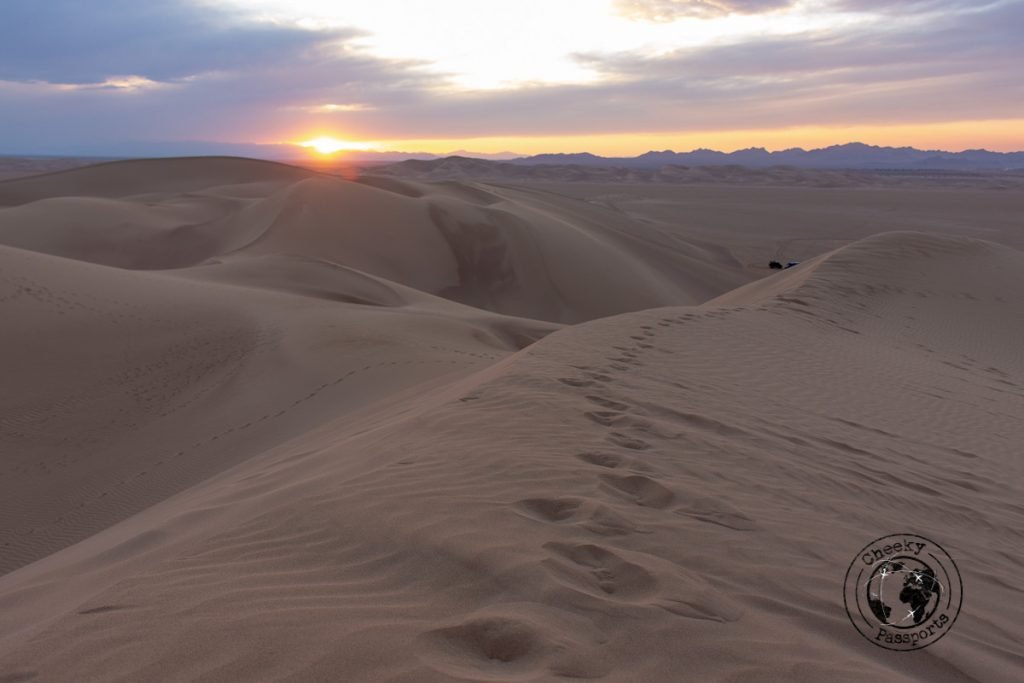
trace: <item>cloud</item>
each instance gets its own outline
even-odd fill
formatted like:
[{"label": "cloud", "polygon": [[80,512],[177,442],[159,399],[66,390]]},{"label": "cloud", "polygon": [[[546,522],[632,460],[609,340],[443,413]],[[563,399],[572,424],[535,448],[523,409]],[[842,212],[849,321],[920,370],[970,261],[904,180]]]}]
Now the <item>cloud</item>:
[{"label": "cloud", "polygon": [[[772,128],[803,125],[845,125],[903,123],[1019,117],[1024,108],[1024,82],[1018,76],[1019,64],[1024,63],[1024,47],[1016,27],[1024,24],[1024,3],[1016,2],[944,15],[924,23],[914,19],[881,19],[866,25],[688,49],[655,56],[634,53],[582,55],[578,58],[604,77],[595,84],[537,88],[509,93],[469,94],[416,103],[417,125],[442,135],[469,134],[564,134]],[[376,112],[378,126],[398,125],[387,110]]]},{"label": "cloud", "polygon": [[154,81],[171,81],[209,72],[257,68],[331,50],[343,41],[359,34],[351,30],[312,31],[297,27],[246,20],[236,14],[184,0],[102,0],[96,3],[79,0],[4,0],[0,28],[0,81],[38,81],[69,84],[102,83],[113,77],[135,76]]},{"label": "cloud", "polygon": [[415,61],[377,58],[358,50],[351,44],[361,33],[348,29],[317,30],[259,22],[191,0],[105,0],[96,3],[77,0],[3,0],[3,21],[0,25],[0,150],[23,153],[43,149],[53,152],[118,145],[133,140],[203,139],[212,140],[258,140],[330,122],[337,115],[371,111],[378,105],[398,107],[416,93],[430,90],[446,83],[444,76],[425,72]]},{"label": "cloud", "polygon": [[[684,18],[715,18],[731,14],[761,14],[789,8],[800,4],[799,0],[614,0],[614,6],[618,13],[632,20],[665,23]],[[819,4],[820,11],[843,11],[879,14],[920,14],[938,11],[974,10],[990,8],[1003,2],[1014,2],[1018,0],[823,0]]]},{"label": "cloud", "polygon": [[696,81],[710,78],[725,84],[731,79],[755,78],[780,83],[793,78],[827,75],[831,83],[838,85],[866,74],[883,82],[906,77],[941,77],[967,72],[978,73],[987,72],[1014,73],[1012,66],[1024,57],[1024,42],[1020,41],[1017,27],[1024,19],[1024,1],[991,5],[988,11],[978,11],[976,2],[967,12],[947,13],[924,24],[917,22],[902,23],[885,20],[842,31],[819,31],[680,50],[652,57],[633,53],[580,55],[579,59],[610,77],[629,80]]},{"label": "cloud", "polygon": [[752,14],[772,11],[785,8],[794,4],[795,0],[615,0],[615,8],[620,14],[634,20],[664,23],[687,17],[715,17],[734,13],[743,14]]},{"label": "cloud", "polygon": [[990,8],[1001,3],[1006,0],[832,0],[832,7],[837,10],[848,11],[890,14],[923,13],[935,11],[976,10]]},{"label": "cloud", "polygon": [[[655,56],[634,52],[578,55],[579,60],[602,77],[592,83],[474,92],[453,90],[444,76],[430,73],[415,62],[375,58],[353,47],[354,31],[327,32],[248,22],[221,11],[202,11],[182,1],[154,0],[106,25],[104,16],[82,18],[80,27],[102,31],[103,41],[114,42],[114,36],[138,33],[161,50],[116,44],[101,54],[89,53],[90,36],[73,36],[74,17],[63,17],[37,59],[17,58],[3,35],[0,44],[0,152],[84,152],[98,153],[133,140],[205,140],[273,142],[319,131],[368,140],[754,129],[807,125],[884,124],[1019,117],[1024,108],[1024,83],[1018,75],[1024,52],[1017,27],[1024,25],[1024,1],[980,4],[944,0],[945,11],[923,16],[908,9],[923,3],[901,2],[907,12],[800,34],[685,49]],[[80,8],[87,3],[55,0],[31,4]],[[162,48],[187,39],[190,49],[165,54]],[[14,0],[24,21],[30,4]],[[109,0],[104,7],[129,6],[121,0]],[[25,32],[39,38],[42,28],[28,27]],[[251,30],[267,37],[266,45],[254,39]],[[841,0],[849,7],[869,0]],[[13,34],[6,22],[0,33]]]}]

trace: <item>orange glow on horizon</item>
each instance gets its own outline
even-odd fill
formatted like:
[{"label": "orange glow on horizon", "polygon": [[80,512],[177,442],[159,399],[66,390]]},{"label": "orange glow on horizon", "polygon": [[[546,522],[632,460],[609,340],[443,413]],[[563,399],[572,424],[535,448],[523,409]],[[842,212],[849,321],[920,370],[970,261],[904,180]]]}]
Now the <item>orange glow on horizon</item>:
[{"label": "orange glow on horizon", "polygon": [[329,136],[320,136],[315,138],[296,143],[298,146],[312,150],[321,155],[328,156],[341,151],[367,151],[374,147],[373,143],[366,142],[352,141],[340,139]]},{"label": "orange glow on horizon", "polygon": [[1024,119],[1001,119],[984,121],[959,121],[934,123],[840,126],[804,126],[787,128],[714,131],[690,131],[547,136],[495,136],[464,138],[379,139],[375,142],[352,141],[322,136],[297,144],[325,156],[341,151],[393,151],[444,154],[457,150],[491,154],[509,151],[525,155],[563,152],[568,153],[585,151],[604,156],[634,156],[652,150],[670,149],[681,152],[701,148],[708,148],[726,152],[752,147],[762,147],[774,151],[795,147],[809,149],[853,142],[892,147],[910,146],[922,149],[939,149],[952,152],[980,148],[1004,152],[1024,150]]}]

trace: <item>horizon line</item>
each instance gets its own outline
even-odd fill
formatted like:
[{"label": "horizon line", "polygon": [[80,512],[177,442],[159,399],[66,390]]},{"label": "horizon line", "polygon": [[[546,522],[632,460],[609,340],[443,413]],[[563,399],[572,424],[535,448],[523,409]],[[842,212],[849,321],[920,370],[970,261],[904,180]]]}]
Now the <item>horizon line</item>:
[{"label": "horizon line", "polygon": [[[967,147],[963,149],[922,148],[911,145],[878,145],[855,140],[818,147],[791,146],[774,149],[756,145],[738,148],[728,151],[711,147],[698,147],[680,150],[671,148],[651,149],[632,155],[609,155],[595,153],[585,149],[572,151],[551,151],[528,154],[508,150],[500,152],[478,152],[466,149],[458,149],[445,152],[433,152],[398,149],[376,150],[345,150],[328,154],[300,154],[301,146],[293,143],[260,143],[183,140],[177,141],[130,142],[126,144],[165,146],[197,146],[208,145],[213,148],[264,149],[296,149],[296,157],[273,156],[270,160],[287,159],[324,160],[322,161],[368,158],[390,155],[411,155],[438,158],[464,157],[499,161],[524,159],[547,156],[590,156],[602,159],[636,159],[651,154],[691,154],[701,152],[731,155],[743,152],[763,152],[770,155],[786,152],[813,152],[856,146],[881,150],[909,150],[925,153],[958,154],[977,152],[999,155],[1011,155],[1024,153],[1024,148],[1006,151],[993,150],[985,147]],[[208,153],[181,153],[152,151],[147,153],[99,152],[48,152],[10,151],[0,149],[0,157],[19,158],[129,159],[246,156],[213,150]]]}]

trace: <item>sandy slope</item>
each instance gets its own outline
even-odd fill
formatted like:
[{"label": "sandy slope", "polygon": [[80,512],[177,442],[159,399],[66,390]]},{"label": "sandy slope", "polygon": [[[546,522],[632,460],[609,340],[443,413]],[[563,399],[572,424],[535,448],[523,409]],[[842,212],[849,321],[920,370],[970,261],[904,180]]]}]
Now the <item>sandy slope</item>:
[{"label": "sandy slope", "polygon": [[284,165],[238,159],[187,159],[120,162],[0,183],[0,219],[0,244],[135,270],[181,268],[217,260],[283,254],[324,259],[436,295],[495,312],[560,322],[573,322],[660,305],[698,303],[750,280],[750,276],[720,255],[633,223],[618,213],[551,193],[450,183],[430,186],[388,179],[353,182]]},{"label": "sandy slope", "polygon": [[1021,228],[1021,216],[1024,212],[1024,192],[1001,190],[995,183],[967,190],[939,182],[907,189],[889,186],[872,188],[843,186],[827,188],[785,187],[742,187],[715,185],[673,187],[650,184],[585,183],[547,182],[540,186],[553,192],[575,197],[615,210],[649,227],[666,230],[691,243],[712,245],[726,251],[738,262],[764,275],[769,259],[802,261],[865,237],[886,232],[910,230],[938,234],[975,237],[1024,250],[1024,232]]},{"label": "sandy slope", "polygon": [[[1019,603],[1024,547],[1020,445],[1024,440],[1024,253],[989,242],[903,231],[870,237],[697,306],[654,308],[567,327],[480,311],[339,263],[267,249],[269,240],[298,245],[311,233],[299,203],[284,201],[291,214],[243,251],[173,272],[126,271],[13,248],[0,249],[0,305],[15,334],[0,337],[11,380],[0,394],[2,466],[0,510],[7,575],[0,576],[0,680],[337,681],[563,680],[646,681],[1018,681],[1024,672]],[[852,556],[872,538],[905,530],[935,538],[956,557],[966,586],[965,609],[950,636],[918,653],[893,653],[870,645],[853,630],[843,609],[842,580]],[[619,236],[606,212],[525,189],[391,184],[348,188],[338,208],[373,206],[379,195],[457,205],[466,216],[502,205],[520,220],[569,224],[577,238],[543,235],[581,253],[598,237],[656,273],[673,259],[656,248],[665,231]],[[677,264],[722,256],[712,245],[683,244]],[[316,179],[283,190],[335,198],[334,185]],[[394,217],[414,208],[396,200]]]},{"label": "sandy slope", "polygon": [[[0,340],[9,390],[0,395],[0,442],[4,455],[0,491],[1,545],[0,570],[8,570],[82,538],[216,472],[324,421],[389,395],[399,389],[496,359],[553,329],[550,325],[501,317],[378,283],[374,291],[359,276],[330,269],[318,287],[287,296],[264,288],[230,286],[186,277],[124,271],[0,247],[0,287],[7,333]],[[282,274],[263,266],[265,281]],[[316,274],[316,268],[307,265],[302,272]]]},{"label": "sandy slope", "polygon": [[312,172],[292,166],[266,161],[228,157],[203,157],[196,158],[150,159],[112,162],[5,181],[0,186],[0,206],[12,206],[47,198],[65,196],[126,197],[151,193],[179,193],[200,192],[229,181],[233,184],[298,180],[311,176]]},{"label": "sandy slope", "polygon": [[12,179],[60,171],[104,162],[111,160],[106,158],[72,157],[20,157],[0,156],[0,180]]}]

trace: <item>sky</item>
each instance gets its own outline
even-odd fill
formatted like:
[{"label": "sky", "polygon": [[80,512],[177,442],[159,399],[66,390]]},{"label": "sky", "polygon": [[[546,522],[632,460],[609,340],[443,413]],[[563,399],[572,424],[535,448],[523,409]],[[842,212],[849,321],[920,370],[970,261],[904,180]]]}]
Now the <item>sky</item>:
[{"label": "sky", "polygon": [[1024,150],[1024,0],[145,0],[0,0],[0,153],[146,155],[261,149],[274,154],[313,153],[308,141],[321,149],[433,152],[533,153],[586,151],[613,156],[664,150],[818,147],[847,142],[953,150],[983,148],[1001,151]]}]

